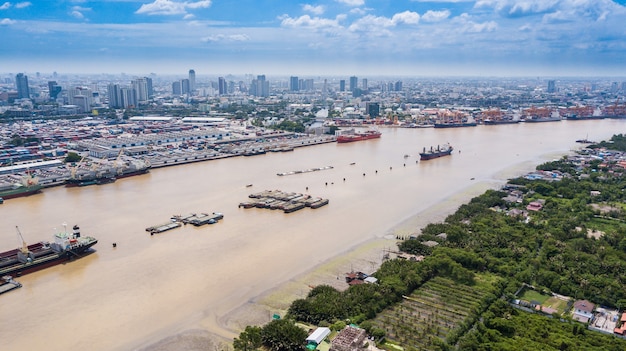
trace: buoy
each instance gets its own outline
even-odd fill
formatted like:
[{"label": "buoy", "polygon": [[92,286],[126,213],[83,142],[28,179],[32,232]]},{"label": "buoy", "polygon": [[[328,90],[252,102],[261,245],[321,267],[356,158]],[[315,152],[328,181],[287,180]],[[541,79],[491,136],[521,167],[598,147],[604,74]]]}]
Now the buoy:
[{"label": "buoy", "polygon": [[116,248],[117,244],[118,243],[113,242],[115,243],[112,243],[113,248]]}]

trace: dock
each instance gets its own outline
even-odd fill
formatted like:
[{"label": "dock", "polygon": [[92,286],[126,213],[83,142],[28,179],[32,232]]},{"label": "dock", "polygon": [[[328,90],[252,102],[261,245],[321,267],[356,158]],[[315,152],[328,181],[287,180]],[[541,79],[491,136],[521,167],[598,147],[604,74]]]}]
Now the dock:
[{"label": "dock", "polygon": [[182,226],[183,225],[179,222],[170,222],[162,224],[153,226],[152,226],[145,229],[147,231],[151,234],[151,235],[160,233],[177,228]]},{"label": "dock", "polygon": [[224,218],[223,213],[214,212],[211,214],[203,213],[187,218],[186,222],[183,223],[188,223],[193,225],[196,226],[200,226],[208,224],[213,224]]},{"label": "dock", "polygon": [[267,190],[257,193],[249,194],[249,200],[240,202],[239,207],[248,208],[265,208],[273,210],[278,209],[283,210],[284,213],[289,213],[297,211],[307,207],[314,209],[321,207],[329,203],[329,199],[324,199],[319,197],[315,197],[305,194],[290,192],[285,192],[278,190]]},{"label": "dock", "polygon": [[2,294],[15,289],[22,287],[22,284],[16,281],[10,276],[4,276],[3,278],[2,276],[2,280],[0,283],[0,294]]},{"label": "dock", "polygon": [[278,176],[282,176],[298,174],[306,173],[311,172],[326,170],[333,169],[333,166],[326,166],[322,167],[318,167],[304,170],[300,170],[285,172],[277,173]]}]

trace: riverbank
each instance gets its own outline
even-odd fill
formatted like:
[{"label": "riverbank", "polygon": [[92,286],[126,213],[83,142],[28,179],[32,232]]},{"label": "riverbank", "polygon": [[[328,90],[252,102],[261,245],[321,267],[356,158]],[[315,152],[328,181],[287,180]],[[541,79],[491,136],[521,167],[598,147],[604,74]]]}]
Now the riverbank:
[{"label": "riverbank", "polygon": [[[473,185],[456,194],[444,199],[428,209],[415,214],[392,226],[378,237],[351,247],[344,252],[275,287],[270,287],[263,293],[214,321],[210,317],[154,343],[139,349],[141,351],[189,351],[203,349],[210,347],[232,347],[232,339],[226,336],[236,337],[248,325],[262,325],[270,321],[275,313],[284,317],[292,301],[306,297],[311,288],[320,285],[329,285],[339,290],[344,290],[349,287],[344,278],[346,272],[357,271],[374,273],[381,265],[386,251],[397,251],[397,237],[404,237],[414,234],[419,234],[420,229],[430,223],[443,221],[447,216],[455,212],[460,206],[489,189],[498,188],[503,182],[485,181]],[[508,174],[529,168],[527,163],[504,172]]]}]

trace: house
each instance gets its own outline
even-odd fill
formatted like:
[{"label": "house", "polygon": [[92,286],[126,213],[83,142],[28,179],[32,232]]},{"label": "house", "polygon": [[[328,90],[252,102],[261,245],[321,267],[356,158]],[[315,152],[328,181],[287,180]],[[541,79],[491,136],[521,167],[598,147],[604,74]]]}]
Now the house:
[{"label": "house", "polygon": [[622,323],[620,328],[616,328],[614,329],[614,333],[624,336],[626,336],[626,312],[621,315],[621,317],[620,322]]},{"label": "house", "polygon": [[537,201],[532,201],[534,202],[530,202],[527,206],[527,210],[532,211],[539,211],[543,208],[543,204],[541,202]]},{"label": "house", "polygon": [[593,311],[596,305],[586,300],[577,300],[573,305],[572,311],[573,315],[573,319],[580,322],[585,323],[589,322],[593,317]]},{"label": "house", "polygon": [[306,338],[307,345],[311,345],[314,350],[330,333],[331,332],[329,328],[325,327],[319,327],[312,333]]},{"label": "house", "polygon": [[364,329],[359,328],[349,325],[344,328],[331,342],[330,351],[356,351],[361,350],[366,336],[366,333]]}]

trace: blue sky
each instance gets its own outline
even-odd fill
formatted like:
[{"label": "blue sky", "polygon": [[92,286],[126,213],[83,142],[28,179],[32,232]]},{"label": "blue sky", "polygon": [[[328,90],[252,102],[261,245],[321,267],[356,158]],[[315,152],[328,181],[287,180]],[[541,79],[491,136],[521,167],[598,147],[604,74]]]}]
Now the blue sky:
[{"label": "blue sky", "polygon": [[193,67],[198,74],[212,74],[349,75],[353,74],[419,76],[626,76],[626,0],[323,0],[315,1],[279,0],[196,0],[22,1],[0,1],[0,72],[32,72],[161,74],[182,73]]}]

